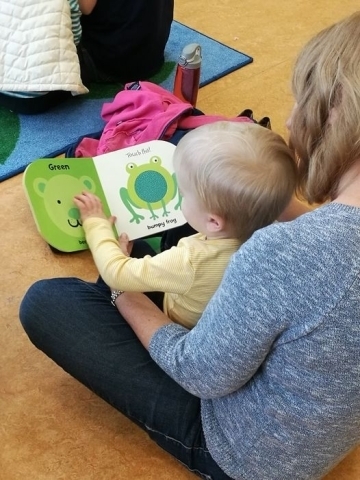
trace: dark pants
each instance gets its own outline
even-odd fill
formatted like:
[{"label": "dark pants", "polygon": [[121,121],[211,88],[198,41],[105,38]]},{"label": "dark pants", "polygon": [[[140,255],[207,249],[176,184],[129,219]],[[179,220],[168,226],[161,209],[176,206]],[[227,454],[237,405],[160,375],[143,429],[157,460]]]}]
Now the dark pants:
[{"label": "dark pants", "polygon": [[24,98],[7,95],[0,92],[0,105],[9,110],[15,113],[30,115],[43,113],[72,98],[71,92],[65,91],[51,91],[44,95],[31,98]]},{"label": "dark pants", "polygon": [[[89,283],[76,278],[60,278],[39,281],[30,287],[21,304],[20,317],[23,327],[33,344],[71,375],[142,428],[158,445],[176,458],[192,471],[205,479],[228,480],[229,478],[216,464],[207,450],[203,432],[200,411],[200,400],[186,391],[174,381],[153,361],[132,330],[119,313],[117,309],[110,304],[110,290],[101,279],[96,283]],[[143,241],[134,256],[155,252]]]},{"label": "dark pants", "polygon": [[[70,91],[56,90],[37,97],[22,98],[4,94],[0,92],[0,105],[13,112],[19,114],[31,115],[43,113],[56,107],[64,102],[74,98]],[[80,64],[81,78],[84,85],[90,89],[91,83],[114,83],[119,82],[117,78],[104,74],[97,70],[90,56],[80,43],[77,47],[77,52]]]}]

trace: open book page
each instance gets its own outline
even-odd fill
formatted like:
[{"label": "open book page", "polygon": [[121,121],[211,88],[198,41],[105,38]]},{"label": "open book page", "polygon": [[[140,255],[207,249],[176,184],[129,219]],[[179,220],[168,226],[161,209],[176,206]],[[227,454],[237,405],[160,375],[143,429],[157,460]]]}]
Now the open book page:
[{"label": "open book page", "polygon": [[107,200],[110,211],[117,218],[115,225],[118,233],[126,232],[131,240],[154,234],[185,223],[185,220],[181,211],[181,199],[177,186],[176,178],[174,173],[172,159],[175,148],[171,143],[157,140],[144,143],[140,145],[94,157],[94,163]]},{"label": "open book page", "polygon": [[65,252],[70,252],[87,249],[88,247],[80,219],[80,214],[73,202],[74,196],[84,190],[90,191],[99,196],[103,203],[105,211],[109,214],[105,197],[92,158],[75,159],[56,158],[54,159],[40,159],[33,162],[26,168],[23,178],[23,185],[37,227],[39,232],[46,242],[56,249]]},{"label": "open book page", "polygon": [[24,188],[38,230],[46,242],[60,251],[69,252],[88,249],[78,210],[72,201],[75,195],[85,190],[100,196],[106,215],[113,215],[117,218],[114,228],[115,236],[125,231],[131,239],[144,237],[186,223],[181,211],[181,201],[173,169],[172,158],[175,147],[170,143],[156,140],[92,158],[70,158],[40,159],[33,162],[26,168],[23,179]]}]

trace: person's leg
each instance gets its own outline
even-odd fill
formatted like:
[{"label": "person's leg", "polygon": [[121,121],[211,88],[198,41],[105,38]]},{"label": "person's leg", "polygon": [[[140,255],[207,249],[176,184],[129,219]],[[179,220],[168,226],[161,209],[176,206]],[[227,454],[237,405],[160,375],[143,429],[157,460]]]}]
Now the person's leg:
[{"label": "person's leg", "polygon": [[0,105],[14,112],[14,113],[30,115],[43,113],[68,100],[73,97],[69,91],[52,91],[37,97],[31,97],[25,98],[8,95],[0,92]]},{"label": "person's leg", "polygon": [[81,79],[85,86],[90,87],[92,83],[117,83],[121,84],[120,90],[123,86],[123,82],[121,82],[118,76],[114,75],[107,74],[99,70],[96,65],[87,48],[86,48],[81,41],[77,48],[77,52],[79,60],[81,73]]},{"label": "person's leg", "polygon": [[188,223],[186,223],[178,227],[175,227],[164,232],[161,238],[161,242],[160,247],[161,251],[167,250],[174,246],[176,246],[181,238],[185,237],[190,236],[198,232],[191,227]]},{"label": "person's leg", "polygon": [[171,454],[191,470],[204,478],[222,480],[229,479],[212,459],[206,447],[200,418],[200,400],[183,389],[159,368],[139,341],[132,330],[110,302],[108,287],[102,282],[95,284],[72,278],[61,279],[42,280],[34,284],[27,292],[20,306],[20,319],[27,334],[34,345],[70,374],[145,430],[158,445]]},{"label": "person's leg", "polygon": [[142,258],[147,255],[154,256],[156,255],[156,252],[148,242],[142,239],[138,239],[133,242],[133,246],[131,254],[131,257],[138,258]]}]

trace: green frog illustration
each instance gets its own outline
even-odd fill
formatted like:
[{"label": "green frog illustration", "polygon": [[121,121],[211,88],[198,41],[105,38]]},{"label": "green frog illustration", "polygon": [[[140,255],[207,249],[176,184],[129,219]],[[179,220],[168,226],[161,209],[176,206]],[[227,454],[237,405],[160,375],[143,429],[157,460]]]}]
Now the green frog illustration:
[{"label": "green frog illustration", "polygon": [[162,216],[165,217],[172,213],[167,210],[166,205],[178,195],[178,200],[175,206],[175,210],[179,209],[181,205],[181,197],[178,190],[175,174],[170,174],[168,170],[161,165],[161,158],[157,156],[152,156],[147,164],[136,165],[134,162],[127,164],[126,171],[130,174],[127,183],[127,188],[123,187],[119,190],[120,197],[123,203],[132,215],[130,222],[135,221],[138,225],[145,217],[136,212],[133,208],[150,210],[152,221],[160,217],[153,212],[158,209],[162,208]]}]

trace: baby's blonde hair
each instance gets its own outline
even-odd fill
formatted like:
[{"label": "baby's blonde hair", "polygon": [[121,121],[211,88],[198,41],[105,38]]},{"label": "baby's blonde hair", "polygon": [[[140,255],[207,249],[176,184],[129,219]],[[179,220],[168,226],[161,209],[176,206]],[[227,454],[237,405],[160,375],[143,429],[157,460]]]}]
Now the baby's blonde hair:
[{"label": "baby's blonde hair", "polygon": [[185,173],[187,183],[196,193],[198,200],[205,210],[224,219],[228,230],[242,242],[246,241],[255,231],[275,221],[288,204],[295,189],[297,171],[293,154],[281,136],[257,124],[222,121],[199,127],[188,133],[182,138],[175,150],[174,159],[175,167]]},{"label": "baby's blonde hair", "polygon": [[308,42],[299,54],[295,65],[292,82],[294,94],[297,104],[291,119],[290,143],[294,148],[299,158],[300,188],[303,195],[310,203],[331,200],[337,196],[340,177],[360,158],[360,11],[323,30]]}]

